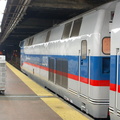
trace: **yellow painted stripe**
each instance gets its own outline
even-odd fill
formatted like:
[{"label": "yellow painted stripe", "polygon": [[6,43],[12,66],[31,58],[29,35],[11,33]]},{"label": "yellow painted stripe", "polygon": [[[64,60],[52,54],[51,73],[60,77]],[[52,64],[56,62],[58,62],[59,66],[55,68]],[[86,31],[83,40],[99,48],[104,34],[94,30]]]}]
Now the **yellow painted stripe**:
[{"label": "yellow painted stripe", "polygon": [[[73,109],[73,108],[66,104],[61,100],[60,99],[55,97],[56,98],[40,98],[54,111],[64,120],[90,120],[84,116],[77,111]],[[31,89],[39,96],[52,96],[54,95],[50,93],[42,87],[36,83],[28,77],[22,73],[18,70],[8,63],[6,63],[7,65],[19,78]]]},{"label": "yellow painted stripe", "polygon": [[64,120],[90,120],[84,116],[77,111],[73,109],[73,108],[66,104],[64,102],[57,98],[40,98],[54,111]]}]

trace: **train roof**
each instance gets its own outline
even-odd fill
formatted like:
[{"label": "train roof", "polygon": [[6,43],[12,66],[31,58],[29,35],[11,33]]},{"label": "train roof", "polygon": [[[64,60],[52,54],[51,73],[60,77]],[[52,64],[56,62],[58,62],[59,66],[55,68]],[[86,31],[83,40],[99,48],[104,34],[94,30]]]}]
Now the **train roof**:
[{"label": "train roof", "polygon": [[41,33],[41,34],[45,32],[47,32],[52,29],[59,26],[67,23],[74,20],[75,19],[86,16],[87,15],[93,12],[103,9],[108,9],[110,5],[111,6],[114,2],[114,4],[120,1],[120,0],[116,0],[111,2],[110,2],[97,7],[93,9],[81,14],[76,16],[61,23],[53,25],[53,26],[45,30],[43,30],[43,31],[29,37],[24,39],[23,41],[24,41],[39,34]]}]

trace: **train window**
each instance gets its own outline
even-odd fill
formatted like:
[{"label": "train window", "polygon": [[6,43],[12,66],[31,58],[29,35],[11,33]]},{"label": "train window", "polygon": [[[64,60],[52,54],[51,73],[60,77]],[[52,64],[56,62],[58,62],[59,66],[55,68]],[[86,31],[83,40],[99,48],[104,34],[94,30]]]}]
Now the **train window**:
[{"label": "train window", "polygon": [[51,31],[49,31],[47,32],[46,41],[44,42],[48,42],[50,37]]},{"label": "train window", "polygon": [[28,39],[28,47],[30,44],[30,39],[32,38]]},{"label": "train window", "polygon": [[102,60],[102,73],[110,73],[110,57],[105,58],[107,57],[103,57]]},{"label": "train window", "polygon": [[68,22],[70,23],[65,24],[64,31],[63,32],[62,39],[69,38],[70,30],[71,30],[72,22]]},{"label": "train window", "polygon": [[32,45],[34,37],[33,37],[29,39],[29,45]]},{"label": "train window", "polygon": [[28,41],[28,46],[32,45],[34,37],[31,37]]},{"label": "train window", "polygon": [[102,46],[102,52],[105,54],[109,55],[110,53],[110,37],[105,37],[104,39],[103,37]]},{"label": "train window", "polygon": [[113,19],[114,15],[114,11],[111,11],[111,22]]},{"label": "train window", "polygon": [[86,59],[87,55],[87,41],[85,40],[84,39],[81,43],[81,55],[82,59]]},{"label": "train window", "polygon": [[80,18],[76,20],[75,19],[74,23],[71,35],[71,37],[74,36],[78,36],[79,34],[80,29],[82,21],[82,18]]},{"label": "train window", "polygon": [[29,39],[25,40],[25,46],[28,46],[29,43]]},{"label": "train window", "polygon": [[21,41],[19,45],[21,47],[25,46],[24,45],[24,41]]}]

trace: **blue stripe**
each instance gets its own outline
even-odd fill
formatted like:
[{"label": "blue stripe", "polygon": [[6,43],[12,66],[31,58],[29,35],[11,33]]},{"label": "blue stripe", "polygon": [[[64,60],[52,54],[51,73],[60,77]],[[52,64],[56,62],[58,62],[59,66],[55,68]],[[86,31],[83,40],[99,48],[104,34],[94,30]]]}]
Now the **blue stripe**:
[{"label": "blue stripe", "polygon": [[96,80],[109,80],[110,78],[109,79],[110,73],[110,61],[109,57],[91,57],[90,62],[91,60],[90,65],[91,75],[91,79]]},{"label": "blue stripe", "polygon": [[116,71],[117,73],[116,69],[117,57],[115,56],[111,56],[111,59],[110,64],[111,62],[110,67],[110,83],[115,84],[116,84],[115,79],[116,81]]},{"label": "blue stripe", "polygon": [[[22,54],[22,56],[23,62],[27,62],[35,64],[42,66],[49,67],[48,64],[48,60],[49,58],[53,58],[55,61],[59,59],[60,60],[62,60],[63,59],[68,61],[68,73],[70,74],[77,75],[78,77],[79,73],[78,75],[79,63],[79,56],[71,56],[49,55],[26,55]],[[110,63],[109,59],[105,59],[110,57],[103,57],[93,56],[91,57],[90,58],[90,79],[97,80],[109,80]],[[81,70],[80,76],[83,77],[88,78],[88,74],[89,70],[88,65],[88,58],[89,60],[88,56],[87,59],[82,60],[80,56],[80,62],[81,66],[80,64],[81,69],[80,72]],[[82,63],[83,61],[83,65]],[[56,68],[55,69],[56,71]]]},{"label": "blue stripe", "polygon": [[[117,56],[113,55],[112,54],[111,59],[110,72],[111,70],[110,75],[110,83],[115,84],[116,84],[117,78]],[[118,60],[119,58],[118,63],[118,82],[119,80],[118,84],[120,85],[120,55],[119,57]]]}]

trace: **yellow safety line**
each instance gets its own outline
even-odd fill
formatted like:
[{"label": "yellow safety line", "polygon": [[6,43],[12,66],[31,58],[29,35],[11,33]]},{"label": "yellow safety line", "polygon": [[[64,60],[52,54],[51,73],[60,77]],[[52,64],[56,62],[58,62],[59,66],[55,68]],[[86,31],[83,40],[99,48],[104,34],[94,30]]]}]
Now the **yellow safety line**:
[{"label": "yellow safety line", "polygon": [[77,111],[73,109],[73,108],[66,104],[64,102],[57,98],[49,98],[51,99],[47,98],[40,98],[52,109],[64,120],[90,120],[83,115]]},{"label": "yellow safety line", "polygon": [[[54,111],[64,120],[90,120],[84,116],[77,111],[73,109],[73,108],[66,104],[61,100],[59,98],[55,98],[51,97],[53,98],[40,98]],[[24,82],[27,86],[39,96],[52,96],[54,95],[50,93],[42,87],[36,83],[28,77],[22,73],[14,67],[7,62],[8,63],[6,63],[9,68]]]}]

